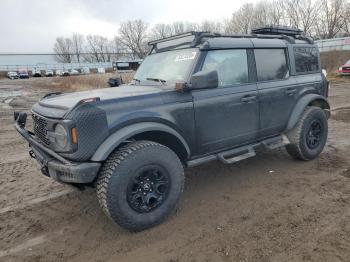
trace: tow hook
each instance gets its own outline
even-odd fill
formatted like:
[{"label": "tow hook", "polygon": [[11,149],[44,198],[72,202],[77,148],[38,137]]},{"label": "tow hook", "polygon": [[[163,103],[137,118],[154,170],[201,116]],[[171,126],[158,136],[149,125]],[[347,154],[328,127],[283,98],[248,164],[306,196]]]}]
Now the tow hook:
[{"label": "tow hook", "polygon": [[36,156],[33,150],[30,150],[29,153],[30,157],[34,159],[36,159]]},{"label": "tow hook", "polygon": [[41,168],[41,170],[42,174],[48,177],[50,177],[48,168],[44,166]]},{"label": "tow hook", "polygon": [[24,112],[19,112],[15,111],[14,114],[14,120],[18,123],[21,128],[24,128],[26,124],[27,116],[28,115]]}]

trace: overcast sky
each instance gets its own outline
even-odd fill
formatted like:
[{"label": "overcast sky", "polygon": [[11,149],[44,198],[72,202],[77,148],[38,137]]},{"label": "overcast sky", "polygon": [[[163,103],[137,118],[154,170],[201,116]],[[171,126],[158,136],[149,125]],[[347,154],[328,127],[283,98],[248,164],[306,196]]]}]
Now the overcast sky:
[{"label": "overcast sky", "polygon": [[221,21],[225,18],[229,18],[234,10],[238,9],[240,5],[246,2],[254,2],[257,0],[242,0],[238,1],[232,0],[218,0],[212,1],[200,0],[91,0],[0,0],[0,53],[11,52],[51,52],[52,50],[54,41],[57,36],[69,36],[74,32],[85,34],[99,34],[111,38],[117,34],[119,23],[126,20],[142,19],[151,25],[158,23],[169,23],[182,20],[192,22],[200,22],[204,20],[210,20]]}]

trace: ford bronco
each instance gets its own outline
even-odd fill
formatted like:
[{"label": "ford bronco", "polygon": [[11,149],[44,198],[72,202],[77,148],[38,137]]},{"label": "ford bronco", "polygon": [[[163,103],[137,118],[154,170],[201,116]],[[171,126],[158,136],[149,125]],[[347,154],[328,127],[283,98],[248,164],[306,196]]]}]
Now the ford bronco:
[{"label": "ford bronco", "polygon": [[15,112],[15,128],[29,143],[31,156],[39,162],[43,174],[63,183],[96,187],[98,200],[105,213],[114,221],[128,230],[137,231],[151,227],[164,221],[176,206],[184,187],[184,168],[215,160],[230,164],[254,156],[256,147],[263,146],[270,148],[284,147],[293,158],[303,160],[312,160],[321,153],[326,143],[328,130],[327,121],[330,115],[330,106],[327,100],[328,92],[328,83],[320,67],[320,58],[318,49],[311,39],[303,37],[300,30],[284,27],[265,27],[254,30],[251,34],[224,35],[216,33],[192,32],[150,42],[150,52],[137,71],[131,83],[117,87],[70,93],[49,93],[32,107],[33,132],[25,128],[27,116],[26,112]]}]

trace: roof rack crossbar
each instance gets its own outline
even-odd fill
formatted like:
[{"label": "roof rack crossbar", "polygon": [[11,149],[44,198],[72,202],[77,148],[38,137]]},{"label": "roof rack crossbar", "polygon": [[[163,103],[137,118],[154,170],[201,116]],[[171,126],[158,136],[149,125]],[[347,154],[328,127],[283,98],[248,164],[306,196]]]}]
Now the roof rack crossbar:
[{"label": "roof rack crossbar", "polygon": [[295,43],[295,41],[293,37],[285,35],[278,35],[270,34],[272,35],[262,34],[214,34],[216,35],[212,35],[212,37],[216,37],[231,38],[250,38],[269,39],[283,39],[289,42],[290,43]]},{"label": "roof rack crossbar", "polygon": [[148,42],[148,45],[154,45],[158,43],[165,42],[171,40],[173,40],[196,34],[196,32],[192,31],[188,32],[187,32],[172,36],[164,38],[161,39]]}]

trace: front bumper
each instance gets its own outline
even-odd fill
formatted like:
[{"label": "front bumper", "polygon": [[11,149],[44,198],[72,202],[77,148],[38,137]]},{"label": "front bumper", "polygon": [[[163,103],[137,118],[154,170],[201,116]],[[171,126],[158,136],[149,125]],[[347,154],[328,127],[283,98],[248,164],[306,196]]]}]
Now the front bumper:
[{"label": "front bumper", "polygon": [[350,75],[350,70],[337,70],[337,73],[340,75]]},{"label": "front bumper", "polygon": [[95,162],[72,162],[64,158],[52,150],[44,146],[40,143],[34,139],[34,134],[31,132],[25,129],[27,114],[22,112],[20,113],[15,112],[15,128],[19,133],[29,144],[31,148],[30,155],[37,160],[41,167],[42,173],[60,182],[67,183],[74,183],[85,184],[93,182],[95,179],[101,166],[101,163]]}]

